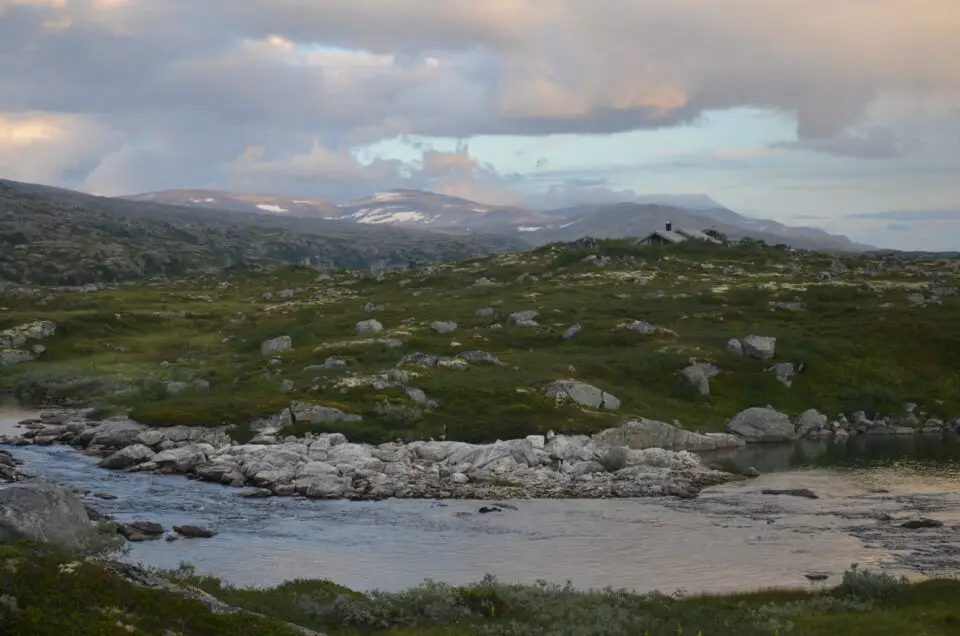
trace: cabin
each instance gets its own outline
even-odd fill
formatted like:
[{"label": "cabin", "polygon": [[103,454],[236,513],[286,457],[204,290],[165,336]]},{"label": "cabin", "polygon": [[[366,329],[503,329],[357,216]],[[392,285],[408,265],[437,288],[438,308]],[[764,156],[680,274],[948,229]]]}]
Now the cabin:
[{"label": "cabin", "polygon": [[664,230],[659,230],[655,231],[648,236],[637,240],[637,244],[654,245],[664,245],[681,243],[687,240],[697,240],[717,244],[722,242],[706,233],[698,230],[691,230],[679,228],[674,230],[671,222],[666,222]]}]

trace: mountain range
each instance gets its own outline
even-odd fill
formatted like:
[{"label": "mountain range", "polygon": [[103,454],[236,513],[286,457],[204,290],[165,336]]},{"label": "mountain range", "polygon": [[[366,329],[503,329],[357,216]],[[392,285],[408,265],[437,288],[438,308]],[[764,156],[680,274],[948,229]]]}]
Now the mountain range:
[{"label": "mountain range", "polygon": [[76,286],[92,283],[117,282],[163,276],[187,276],[224,271],[247,271],[287,264],[301,264],[319,268],[382,269],[434,262],[459,260],[482,255],[527,249],[531,246],[515,237],[477,233],[454,235],[414,228],[371,226],[323,218],[170,205],[96,196],[54,187],[0,180],[0,283]]},{"label": "mountain range", "polygon": [[215,209],[275,216],[313,218],[370,226],[415,228],[450,234],[492,234],[519,239],[533,246],[591,236],[598,238],[643,237],[671,222],[674,227],[696,230],[714,228],[732,238],[751,237],[772,244],[784,243],[799,248],[835,251],[863,251],[873,247],[855,243],[845,236],[832,234],[817,228],[788,226],[775,221],[744,216],[721,205],[706,195],[648,195],[631,202],[597,205],[584,205],[552,210],[534,210],[517,207],[489,205],[453,196],[424,191],[395,189],[338,205],[325,200],[279,195],[253,195],[207,190],[168,190],[122,197],[131,201],[158,203],[211,210]]},{"label": "mountain range", "polygon": [[323,268],[382,269],[530,249],[535,246],[589,236],[597,238],[642,237],[671,223],[675,229],[716,229],[731,238],[747,237],[809,249],[850,252],[871,249],[815,228],[791,227],[773,221],[743,216],[702,195],[654,195],[637,202],[579,206],[551,210],[489,205],[461,198],[418,190],[391,190],[339,205],[321,199],[201,190],[170,190],[123,197],[101,197],[61,188],[0,180],[0,281],[24,284],[79,285],[167,276],[195,275],[226,270],[240,271],[293,263]]}]

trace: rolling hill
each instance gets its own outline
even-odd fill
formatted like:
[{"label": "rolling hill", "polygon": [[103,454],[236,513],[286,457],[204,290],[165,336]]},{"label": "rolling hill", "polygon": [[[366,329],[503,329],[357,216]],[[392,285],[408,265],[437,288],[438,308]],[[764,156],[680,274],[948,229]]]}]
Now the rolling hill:
[{"label": "rolling hill", "polygon": [[64,189],[0,180],[0,281],[27,284],[75,285],[143,279],[159,275],[178,276],[230,269],[248,270],[285,264],[303,264],[321,268],[378,269],[404,267],[409,264],[462,259],[485,254],[513,251],[530,247],[515,237],[482,235],[454,236],[413,229],[384,226],[373,227],[326,219],[208,208],[180,207],[152,202],[100,197]]}]

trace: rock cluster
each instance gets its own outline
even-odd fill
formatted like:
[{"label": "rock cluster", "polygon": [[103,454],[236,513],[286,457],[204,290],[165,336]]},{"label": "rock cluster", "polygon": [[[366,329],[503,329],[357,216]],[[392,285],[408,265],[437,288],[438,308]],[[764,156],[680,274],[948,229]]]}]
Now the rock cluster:
[{"label": "rock cluster", "polygon": [[[151,429],[130,420],[116,419],[97,423],[62,415],[46,417],[49,424],[28,431],[29,440],[52,439],[70,443],[102,457],[102,467],[122,470],[185,474],[207,481],[240,487],[254,487],[279,496],[297,494],[319,499],[446,498],[495,499],[541,497],[557,498],[630,497],[671,495],[692,496],[704,487],[735,479],[732,475],[703,467],[698,456],[685,450],[668,450],[654,445],[710,449],[742,444],[730,435],[703,435],[678,430],[668,424],[646,420],[633,421],[593,436],[537,435],[485,445],[451,441],[427,441],[373,445],[352,443],[339,433],[290,437],[278,443],[234,444],[224,430],[180,427]],[[625,461],[613,471],[603,463],[613,450],[618,448]]]},{"label": "rock cluster", "polygon": [[39,320],[0,331],[0,368],[31,361],[35,359],[46,351],[46,346],[37,342],[29,345],[29,341],[39,341],[54,335],[56,331],[55,323],[45,320]]},{"label": "rock cluster", "polygon": [[768,442],[784,442],[804,438],[820,439],[829,438],[840,440],[856,435],[889,435],[942,434],[948,432],[960,432],[960,417],[948,423],[938,419],[928,419],[921,424],[921,420],[915,415],[913,405],[907,405],[906,412],[903,416],[878,416],[870,420],[862,410],[849,417],[842,415],[833,420],[813,409],[807,410],[792,420],[786,415],[770,407],[755,407],[744,410],[728,422],[726,431],[741,438],[747,443]]}]

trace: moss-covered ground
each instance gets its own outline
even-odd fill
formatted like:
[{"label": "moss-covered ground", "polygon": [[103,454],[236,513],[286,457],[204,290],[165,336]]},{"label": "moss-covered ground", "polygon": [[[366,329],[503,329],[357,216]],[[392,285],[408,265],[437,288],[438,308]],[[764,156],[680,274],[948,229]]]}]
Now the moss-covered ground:
[{"label": "moss-covered ground", "polygon": [[[101,414],[127,413],[149,425],[242,425],[297,400],[333,406],[364,416],[361,423],[327,425],[359,441],[438,436],[475,442],[548,431],[592,432],[634,415],[676,422],[691,430],[720,430],[729,418],[745,407],[771,405],[792,415],[813,407],[833,416],[841,412],[900,413],[905,402],[915,402],[929,417],[960,417],[960,298],[942,293],[960,278],[957,261],[924,261],[887,269],[862,257],[841,259],[847,269],[822,282],[819,275],[834,265],[832,256],[793,252],[761,245],[644,247],[608,240],[590,250],[551,246],[527,253],[503,255],[386,274],[318,271],[296,267],[270,273],[148,282],[89,293],[41,289],[0,299],[0,329],[44,318],[59,325],[43,359],[0,371],[0,385],[33,402],[71,400],[97,407]],[[376,390],[371,374],[395,366],[404,355],[416,351],[446,356],[477,349],[498,355],[504,365],[472,363],[467,370],[407,368],[418,375],[409,382],[438,403],[423,409],[398,389]],[[623,401],[618,412],[595,412],[556,404],[541,394],[544,383],[570,377],[598,386]],[[789,389],[764,369],[771,363],[728,353],[727,340],[751,334],[777,337],[776,361],[804,365]],[[723,372],[711,380],[711,394],[703,397],[677,372],[694,361],[713,361]],[[293,349],[273,356],[261,354],[261,342],[283,334],[292,337]],[[671,330],[648,335],[616,327],[636,319]],[[355,323],[370,317],[383,323],[385,330],[372,336],[356,336]],[[537,310],[539,327],[510,325],[510,312]],[[437,335],[429,324],[449,320],[459,324],[453,334]],[[348,360],[346,369],[316,369],[332,356]],[[189,388],[173,395],[165,389],[169,381],[184,381]],[[915,294],[927,299],[939,291],[939,302],[921,305],[907,298]],[[575,322],[584,328],[567,341],[560,335]],[[784,308],[775,303],[802,303],[805,309]],[[281,391],[282,380],[293,381],[293,392]],[[383,344],[389,338],[404,343],[396,349]],[[478,317],[477,310],[488,306],[494,315]],[[383,311],[366,311],[367,303],[383,305]]]},{"label": "moss-covered ground", "polygon": [[634,594],[612,590],[588,592],[544,583],[532,586],[508,585],[488,579],[463,588],[430,583],[403,592],[360,594],[327,581],[294,581],[269,589],[232,588],[213,578],[196,576],[190,568],[162,574],[172,581],[213,594],[222,602],[247,611],[216,615],[200,602],[170,591],[137,587],[95,562],[84,561],[37,546],[0,546],[0,632],[6,636],[119,635],[288,635],[297,633],[290,623],[335,636],[387,634],[417,636],[561,636],[674,636],[835,636],[901,636],[905,635],[944,636],[960,633],[960,581],[934,580],[913,584],[866,572],[849,571],[837,587],[805,590],[769,590],[731,595],[690,597]]}]

